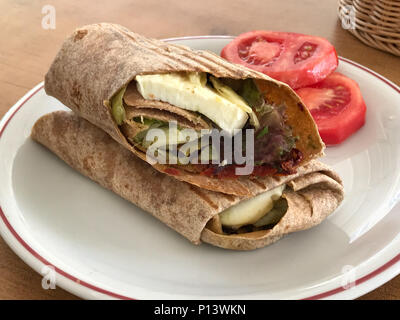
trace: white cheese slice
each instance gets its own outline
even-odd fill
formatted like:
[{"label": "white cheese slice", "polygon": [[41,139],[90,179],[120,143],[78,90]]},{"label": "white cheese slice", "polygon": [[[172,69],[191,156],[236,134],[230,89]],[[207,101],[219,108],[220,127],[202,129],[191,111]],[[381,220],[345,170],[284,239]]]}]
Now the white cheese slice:
[{"label": "white cheese slice", "polygon": [[201,113],[215,123],[222,129],[232,134],[234,129],[242,129],[248,118],[248,113],[239,106],[220,95],[212,88],[206,85],[201,81],[195,81],[197,73],[185,74],[171,73],[173,74],[166,74],[146,75],[136,76],[137,88],[144,99],[155,100],[159,100],[187,110]]},{"label": "white cheese slice", "polygon": [[272,209],[274,205],[274,201],[278,200],[282,195],[285,185],[282,185],[266,192],[260,194],[253,198],[240,202],[240,203],[229,208],[220,213],[220,220],[222,225],[236,229],[244,225],[253,224],[266,214]]}]

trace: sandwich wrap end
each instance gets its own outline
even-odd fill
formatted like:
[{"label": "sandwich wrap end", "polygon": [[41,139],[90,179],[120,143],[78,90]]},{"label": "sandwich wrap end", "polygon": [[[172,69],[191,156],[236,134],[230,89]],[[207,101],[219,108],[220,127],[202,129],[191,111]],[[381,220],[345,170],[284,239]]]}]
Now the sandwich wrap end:
[{"label": "sandwich wrap end", "polygon": [[208,228],[207,224],[222,211],[248,198],[203,189],[161,173],[113,140],[107,133],[71,112],[57,111],[41,117],[35,124],[32,130],[31,137],[54,153],[73,168],[94,181],[148,212],[195,244],[206,242],[226,249],[247,250],[259,248],[274,242],[287,233],[306,229],[316,225],[334,211],[343,198],[343,189],[339,176],[327,166],[314,160],[299,169],[295,175],[276,178],[270,177],[264,189],[249,180],[249,189],[251,183],[255,194],[267,191],[284,183],[287,185],[284,196],[288,202],[288,210],[281,220],[271,229],[242,234],[218,234],[212,227]]},{"label": "sandwich wrap end", "polygon": [[[303,154],[302,165],[323,155],[324,145],[318,133],[317,127],[305,105],[290,87],[259,72],[237,65],[232,64],[211,52],[198,50],[196,51],[184,46],[176,45],[138,35],[117,24],[101,23],[79,28],[65,40],[45,77],[45,89],[47,94],[56,98],[80,116],[103,130],[123,146],[146,161],[146,154],[130,144],[122,133],[111,113],[111,100],[113,96],[132,81],[137,75],[185,72],[206,72],[218,78],[244,79],[253,78],[266,100],[276,105],[286,105],[287,123],[293,128],[293,135],[299,137],[296,146]],[[206,189],[242,196],[254,195],[252,189],[237,183],[180,170],[179,175],[174,175],[175,178]],[[168,165],[155,164],[154,168],[161,172],[169,174]]]}]

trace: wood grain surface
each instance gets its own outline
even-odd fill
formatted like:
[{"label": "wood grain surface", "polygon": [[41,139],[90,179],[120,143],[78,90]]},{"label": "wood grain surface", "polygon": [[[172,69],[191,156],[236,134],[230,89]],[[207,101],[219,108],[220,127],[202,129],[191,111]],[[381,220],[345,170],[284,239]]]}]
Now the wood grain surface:
[{"label": "wood grain surface", "polygon": [[[44,75],[65,37],[71,33],[76,27],[97,22],[110,22],[119,23],[134,31],[150,37],[162,38],[193,35],[225,34],[236,35],[249,30],[262,29],[297,32],[325,37],[335,46],[339,55],[351,59],[376,71],[399,85],[400,81],[400,58],[390,54],[366,46],[341,27],[337,17],[337,0],[286,0],[257,0],[253,1],[219,0],[188,1],[182,0],[148,0],[144,1],[128,0],[98,1],[66,0],[62,1],[16,0],[0,0],[0,118],[4,115],[11,106],[30,89],[43,80]],[[76,297],[59,288],[52,290],[44,290],[41,285],[42,277],[31,269],[11,251],[4,241],[0,238],[0,299],[76,299]],[[389,282],[360,299],[400,299],[400,275]],[[42,29],[42,8],[46,5],[53,5],[56,10],[56,29]]]}]

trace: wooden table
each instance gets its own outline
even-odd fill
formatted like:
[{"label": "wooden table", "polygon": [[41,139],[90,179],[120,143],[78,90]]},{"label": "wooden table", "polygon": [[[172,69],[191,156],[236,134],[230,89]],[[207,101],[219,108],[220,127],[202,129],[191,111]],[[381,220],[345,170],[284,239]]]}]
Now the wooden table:
[{"label": "wooden table", "polygon": [[[26,92],[41,81],[64,38],[76,27],[97,22],[111,22],[123,24],[130,29],[147,36],[159,38],[193,35],[224,34],[236,35],[246,31],[257,29],[266,29],[297,32],[325,37],[336,46],[338,54],[371,68],[396,83],[400,85],[400,58],[366,46],[343,29],[337,18],[337,0],[309,0],[305,1],[291,0],[284,1],[276,0],[239,1],[235,0],[169,1],[152,0],[140,1],[124,0],[102,1],[60,0],[28,1],[0,0],[0,118]],[[76,299],[76,297],[59,288],[55,290],[43,290],[41,286],[41,276],[37,274],[19,259],[0,238],[0,299]],[[400,275],[374,291],[362,297],[362,299],[400,299]],[[56,29],[42,29],[42,7],[49,4],[54,5],[56,12]]]}]

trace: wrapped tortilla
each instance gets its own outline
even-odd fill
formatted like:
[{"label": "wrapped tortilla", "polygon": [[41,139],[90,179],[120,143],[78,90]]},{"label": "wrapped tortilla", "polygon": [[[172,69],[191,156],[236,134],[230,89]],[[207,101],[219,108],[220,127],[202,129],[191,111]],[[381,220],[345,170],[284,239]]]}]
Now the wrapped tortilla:
[{"label": "wrapped tortilla", "polygon": [[[106,132],[119,143],[142,159],[151,163],[156,170],[205,189],[241,196],[250,196],[259,192],[252,186],[258,183],[261,191],[265,189],[268,176],[295,174],[297,168],[322,155],[324,146],[311,115],[299,98],[290,87],[263,74],[228,62],[213,53],[205,51],[194,51],[186,47],[170,44],[138,35],[119,25],[103,23],[79,28],[66,39],[45,77],[45,90],[79,115]],[[237,162],[225,163],[223,158],[218,164],[212,163],[214,155],[206,147],[199,150],[206,163],[183,163],[169,158],[167,163],[152,163],[146,153],[155,140],[146,141],[146,135],[150,129],[158,128],[164,130],[170,122],[175,122],[180,136],[185,129],[192,129],[201,136],[202,130],[222,130],[232,136],[239,130],[254,129],[254,158],[255,168],[248,177],[236,177]],[[184,140],[179,138],[164,143],[164,149],[179,148]],[[194,138],[198,148],[199,142]]]},{"label": "wrapped tortilla", "polygon": [[318,224],[337,208],[343,198],[343,188],[339,176],[327,166],[314,160],[298,168],[297,173],[290,175],[264,178],[265,189],[261,189],[253,183],[254,196],[237,196],[203,189],[159,172],[111,138],[107,133],[71,112],[59,111],[41,117],[33,127],[31,137],[46,147],[76,170],[151,214],[195,244],[206,242],[226,249],[249,250],[263,247],[280,239],[283,235],[312,227]]}]

